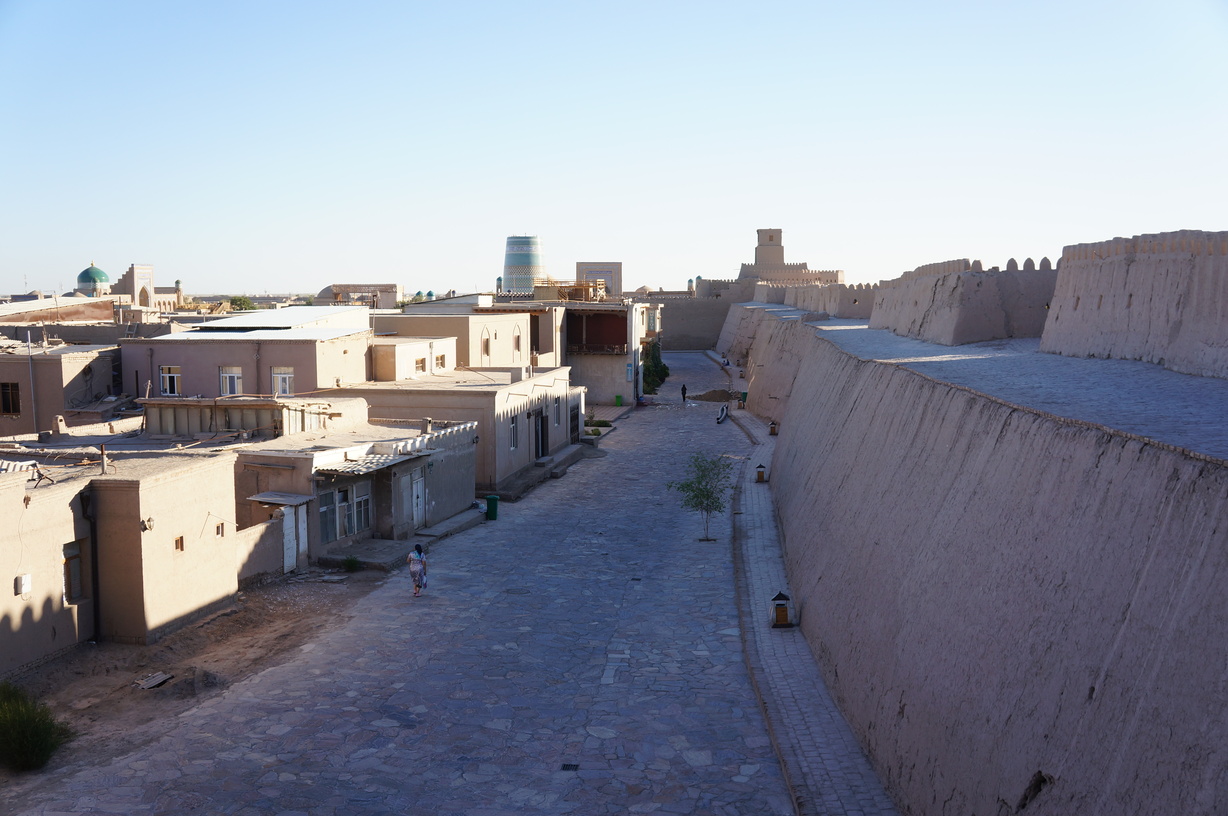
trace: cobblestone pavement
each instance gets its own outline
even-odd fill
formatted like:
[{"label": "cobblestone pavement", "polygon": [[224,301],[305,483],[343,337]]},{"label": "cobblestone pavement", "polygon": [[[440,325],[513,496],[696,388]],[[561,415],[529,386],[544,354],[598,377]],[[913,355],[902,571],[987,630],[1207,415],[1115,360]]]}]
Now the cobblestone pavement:
[{"label": "cobblestone pavement", "polygon": [[[820,730],[843,727],[828,700],[790,699],[788,686],[771,689],[769,708],[787,718],[768,731],[746,664],[742,642],[755,639],[740,626],[728,524],[714,523],[715,542],[703,542],[700,516],[682,512],[665,482],[684,477],[687,454],[697,450],[746,457],[752,442],[733,422],[716,425],[717,404],[673,402],[682,383],[693,393],[725,385],[725,374],[701,353],[668,357],[674,372],[659,407],[633,409],[600,444],[607,456],[576,464],[564,479],[548,481],[520,502],[500,504],[499,519],[444,540],[431,553],[430,585],[421,598],[413,598],[407,573],[399,571],[357,605],[354,618],[322,635],[292,660],[235,685],[168,724],[165,738],[95,769],[65,769],[50,793],[5,803],[4,811],[45,816],[74,813],[347,814],[691,814],[792,814],[796,799],[803,812],[888,813],[862,791],[863,769],[847,785],[824,767],[833,752],[861,756],[854,743],[824,741]],[[818,674],[799,633],[773,631],[767,647],[752,645],[752,664],[761,689],[778,675]],[[771,564],[772,536],[750,533],[751,563]],[[762,484],[756,501],[744,501],[741,519],[773,514]],[[784,578],[771,576],[740,583],[750,593],[776,592]],[[799,763],[818,769],[826,805]],[[786,782],[770,733],[792,766]],[[757,610],[764,598],[747,598],[741,606]]]},{"label": "cobblestone pavement", "polygon": [[757,444],[739,479],[734,521],[745,589],[740,596],[752,673],[760,692],[799,814],[859,814],[881,816],[898,812],[826,687],[806,639],[798,628],[772,628],[770,599],[781,592],[794,599],[788,582],[769,483],[758,483],[755,467],[762,462],[769,470],[775,442],[762,421],[743,411],[734,416]]},{"label": "cobblestone pavement", "polygon": [[1228,459],[1228,424],[1222,420],[1228,413],[1228,379],[1180,374],[1154,364],[1127,360],[1076,358],[1039,352],[1040,338],[1019,338],[948,347],[894,335],[886,330],[869,330],[863,321],[833,320],[813,324],[821,335],[857,357],[899,364],[941,381],[957,384],[1017,405],[1120,430],[1221,459]]}]

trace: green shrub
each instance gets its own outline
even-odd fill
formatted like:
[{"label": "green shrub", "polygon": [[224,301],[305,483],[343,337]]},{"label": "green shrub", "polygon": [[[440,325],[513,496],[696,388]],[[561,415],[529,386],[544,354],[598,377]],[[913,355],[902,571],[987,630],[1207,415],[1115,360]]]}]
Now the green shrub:
[{"label": "green shrub", "polygon": [[590,420],[586,420],[585,425],[589,427],[598,427],[596,428],[612,427],[612,423],[608,420],[598,419],[594,419]]},{"label": "green shrub", "polygon": [[660,386],[669,376],[669,368],[662,360],[659,340],[654,340],[644,347],[642,353],[643,378],[645,394],[656,394]]},{"label": "green shrub", "polygon": [[73,736],[71,729],[56,720],[47,706],[36,701],[23,691],[9,683],[0,683],[0,762],[14,771],[27,771],[39,769],[46,765],[56,750]]},{"label": "green shrub", "polygon": [[343,568],[348,573],[358,572],[361,568],[361,562],[355,555],[349,555],[351,556],[346,556],[343,562]]}]

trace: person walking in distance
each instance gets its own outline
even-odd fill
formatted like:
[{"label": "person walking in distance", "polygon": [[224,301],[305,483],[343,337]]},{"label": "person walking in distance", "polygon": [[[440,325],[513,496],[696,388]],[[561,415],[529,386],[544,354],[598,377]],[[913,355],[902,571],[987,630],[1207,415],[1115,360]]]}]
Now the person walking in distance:
[{"label": "person walking in distance", "polygon": [[416,597],[420,595],[421,590],[425,588],[427,584],[427,566],[425,556],[421,545],[419,543],[410,554],[407,559],[410,574],[414,587],[414,596]]},{"label": "person walking in distance", "polygon": [[687,388],[685,384],[681,388],[681,397],[683,402],[685,403],[687,395]]}]

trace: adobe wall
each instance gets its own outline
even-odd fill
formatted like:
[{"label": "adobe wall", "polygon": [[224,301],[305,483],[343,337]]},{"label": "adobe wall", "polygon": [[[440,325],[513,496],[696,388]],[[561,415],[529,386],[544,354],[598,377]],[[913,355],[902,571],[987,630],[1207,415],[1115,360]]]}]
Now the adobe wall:
[{"label": "adobe wall", "polygon": [[732,362],[739,365],[744,364],[749,356],[751,347],[759,328],[765,317],[772,310],[761,308],[751,307],[746,304],[739,303],[732,305],[716,345],[716,350],[727,357]]},{"label": "adobe wall", "polygon": [[751,409],[783,419],[770,478],[785,539],[787,565],[803,627],[841,709],[906,811],[918,814],[1015,813],[1036,786],[1027,814],[1122,814],[1209,812],[1228,796],[1228,725],[1227,644],[1228,523],[1228,466],[1108,430],[1017,408],[896,366],[857,360],[797,321],[772,321],[755,341]]},{"label": "adobe wall", "polygon": [[879,284],[860,284],[854,285],[836,284],[819,286],[799,286],[789,287],[783,303],[810,312],[825,312],[832,318],[869,320]]},{"label": "adobe wall", "polygon": [[[85,586],[90,586],[90,560],[93,556],[88,523],[81,509],[80,483],[43,483],[32,489],[27,484],[30,472],[0,473],[0,511],[8,521],[0,538],[0,572],[4,577],[0,597],[0,678],[33,664],[49,659],[93,637],[93,592],[76,602],[65,601],[65,546],[77,541],[81,549],[82,579]],[[20,576],[29,575],[29,592],[21,592]],[[61,474],[49,466],[46,470],[58,479]]]},{"label": "adobe wall", "polygon": [[714,348],[733,300],[714,297],[696,298],[675,298],[662,301],[662,330],[661,341],[663,350],[705,350]]},{"label": "adobe wall", "polygon": [[1228,346],[1224,326],[1228,324],[1228,232],[1190,231],[1135,236],[1065,247],[1049,319],[1042,338],[1041,350],[1072,356],[1109,357],[1154,362],[1179,372],[1228,378]]},{"label": "adobe wall", "polygon": [[286,518],[293,520],[294,508],[287,508],[289,515],[285,516],[278,514],[263,522],[233,531],[237,586],[241,587],[258,582],[269,576],[281,576],[284,571],[283,536]]},{"label": "adobe wall", "polygon": [[1006,269],[981,270],[979,262],[963,270],[967,261],[955,261],[922,267],[898,279],[882,282],[878,285],[869,327],[887,329],[897,334],[945,345],[955,345],[1011,337],[1041,336],[1058,275],[1044,259],[1038,269],[1029,258],[1021,270],[1012,258]]}]

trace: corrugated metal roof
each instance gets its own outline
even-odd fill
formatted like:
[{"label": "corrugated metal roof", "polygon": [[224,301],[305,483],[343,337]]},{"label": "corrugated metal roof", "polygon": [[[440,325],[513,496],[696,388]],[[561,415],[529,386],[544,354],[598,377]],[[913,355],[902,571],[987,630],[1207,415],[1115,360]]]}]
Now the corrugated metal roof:
[{"label": "corrugated metal roof", "polygon": [[406,461],[417,458],[427,454],[418,452],[411,454],[373,454],[365,456],[359,459],[328,466],[318,467],[317,472],[359,475],[369,473]]},{"label": "corrugated metal roof", "polygon": [[312,500],[315,496],[300,494],[295,494],[276,491],[269,491],[249,497],[247,500],[270,504],[296,506],[304,504]]}]

